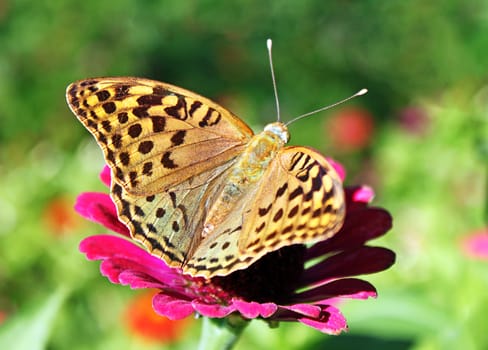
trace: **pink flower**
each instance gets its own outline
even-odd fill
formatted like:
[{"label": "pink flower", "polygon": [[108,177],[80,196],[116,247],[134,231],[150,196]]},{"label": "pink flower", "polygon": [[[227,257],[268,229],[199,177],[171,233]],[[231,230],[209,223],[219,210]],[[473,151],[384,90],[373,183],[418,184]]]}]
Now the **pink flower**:
[{"label": "pink flower", "polygon": [[465,255],[472,258],[477,259],[484,260],[488,260],[488,227],[475,232],[463,238],[461,242],[462,249]]},{"label": "pink flower", "polygon": [[429,116],[426,110],[418,106],[409,106],[411,107],[406,107],[399,112],[398,117],[399,124],[402,129],[408,133],[412,135],[419,136],[425,135],[428,131],[429,127]]},{"label": "pink flower", "polygon": [[[101,273],[113,283],[128,285],[132,288],[155,288],[159,290],[152,300],[154,311],[173,320],[184,318],[194,313],[213,318],[221,318],[234,314],[239,314],[246,319],[260,318],[272,321],[297,321],[328,334],[337,334],[347,328],[346,320],[335,305],[338,298],[366,299],[377,295],[374,287],[370,283],[352,276],[378,272],[387,269],[395,262],[394,252],[384,248],[366,245],[367,241],[383,235],[392,227],[391,215],[386,210],[367,206],[373,195],[373,190],[367,187],[354,187],[345,189],[347,213],[343,227],[334,237],[307,247],[303,245],[289,246],[268,254],[245,270],[236,271],[228,276],[209,279],[193,278],[167,266],[164,262],[130,240],[128,229],[118,221],[115,206],[107,193],[84,193],[79,196],[75,208],[80,214],[122,235],[99,235],[88,237],[81,242],[80,249],[91,260],[101,260]],[[110,182],[110,172],[106,166],[101,176],[106,185]],[[307,263],[312,261],[317,262],[310,267]]]}]

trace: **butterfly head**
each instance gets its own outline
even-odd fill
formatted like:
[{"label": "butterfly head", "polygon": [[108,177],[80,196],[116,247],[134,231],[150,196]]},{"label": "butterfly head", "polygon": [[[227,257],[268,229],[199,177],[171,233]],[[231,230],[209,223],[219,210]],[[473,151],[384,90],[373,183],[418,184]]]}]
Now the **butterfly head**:
[{"label": "butterfly head", "polygon": [[280,122],[275,122],[267,125],[264,129],[265,132],[269,132],[273,134],[278,136],[283,142],[285,144],[289,141],[290,137],[287,126],[284,123]]}]

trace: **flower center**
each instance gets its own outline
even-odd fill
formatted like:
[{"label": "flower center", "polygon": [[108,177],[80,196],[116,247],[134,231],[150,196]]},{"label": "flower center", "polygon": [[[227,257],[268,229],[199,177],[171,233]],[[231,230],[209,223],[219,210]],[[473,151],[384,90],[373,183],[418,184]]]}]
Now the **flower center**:
[{"label": "flower center", "polygon": [[227,276],[221,277],[215,277],[211,279],[211,283],[221,288],[233,296],[240,297],[247,301],[266,302],[283,303],[296,290],[299,280],[304,268],[304,257],[306,249],[305,245],[294,245],[292,246],[284,247],[274,252],[268,254],[244,270],[238,270]]}]

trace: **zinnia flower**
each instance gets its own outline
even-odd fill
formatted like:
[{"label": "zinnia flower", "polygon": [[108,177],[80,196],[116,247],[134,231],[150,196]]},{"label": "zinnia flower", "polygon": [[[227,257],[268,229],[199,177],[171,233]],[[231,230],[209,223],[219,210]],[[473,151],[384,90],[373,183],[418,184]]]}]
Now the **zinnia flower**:
[{"label": "zinnia flower", "polygon": [[[228,276],[207,279],[185,275],[178,269],[170,268],[158,257],[153,256],[130,239],[128,229],[118,220],[115,206],[106,193],[84,193],[79,196],[75,208],[83,216],[99,223],[121,235],[97,235],[86,238],[80,243],[80,250],[91,260],[101,260],[101,273],[112,282],[136,288],[157,288],[160,292],[153,297],[153,307],[156,312],[173,320],[184,318],[194,313],[213,318],[223,318],[231,315],[239,315],[246,319],[262,318],[271,321],[297,321],[328,334],[337,334],[347,328],[346,320],[336,306],[338,298],[366,299],[377,295],[374,286],[363,280],[351,277],[385,270],[394,263],[395,255],[388,249],[366,245],[367,241],[383,235],[391,228],[392,220],[388,212],[380,208],[369,207],[368,203],[373,198],[373,191],[367,187],[345,188],[346,198],[346,217],[342,229],[331,238],[308,247],[304,245],[293,245],[268,254],[246,269],[234,272]],[[110,171],[106,166],[100,177],[106,184],[110,184]],[[334,164],[342,177],[345,171],[338,165]]]}]

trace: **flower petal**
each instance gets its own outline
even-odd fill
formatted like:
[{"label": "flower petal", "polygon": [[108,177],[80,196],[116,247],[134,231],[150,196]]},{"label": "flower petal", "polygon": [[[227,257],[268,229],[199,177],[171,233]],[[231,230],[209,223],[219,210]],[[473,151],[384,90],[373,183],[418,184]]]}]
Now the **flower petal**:
[{"label": "flower petal", "polygon": [[319,304],[314,305],[306,304],[298,304],[290,306],[280,306],[279,310],[270,318],[279,321],[297,321],[314,328],[324,333],[331,334],[338,334],[347,329],[347,324],[345,319],[338,309],[333,306],[324,304],[325,305]]},{"label": "flower petal", "polygon": [[349,213],[357,209],[366,208],[372,200],[374,196],[374,192],[371,187],[367,186],[354,186],[350,187],[345,187],[345,193],[346,205],[347,209],[346,212]]},{"label": "flower petal", "polygon": [[108,194],[93,192],[85,192],[78,196],[74,207],[77,212],[84,217],[90,220],[101,224],[107,228],[113,231],[129,237],[130,235],[128,228],[123,223],[118,220],[117,211],[114,203]]},{"label": "flower petal", "polygon": [[326,157],[328,162],[330,163],[337,173],[343,182],[346,176],[346,171],[344,167],[340,163],[333,159],[329,157]]},{"label": "flower petal", "polygon": [[112,186],[111,185],[111,171],[108,165],[105,165],[102,170],[99,176],[100,176],[101,181],[108,187]]},{"label": "flower petal", "polygon": [[305,257],[308,261],[331,252],[354,248],[363,246],[365,242],[383,235],[392,227],[392,216],[386,211],[379,208],[364,208],[355,211],[351,214],[346,215],[346,219],[342,228],[336,235],[324,241],[317,243],[308,249]]},{"label": "flower petal", "polygon": [[313,318],[317,318],[320,316],[321,310],[320,306],[309,304],[294,304],[296,305],[285,306],[281,306],[284,308],[300,314],[309,317]]},{"label": "flower petal", "polygon": [[391,251],[385,248],[364,246],[359,248],[346,251],[339,253],[328,258],[305,270],[301,281],[300,286],[303,287],[310,285],[319,285],[327,282],[333,279],[344,277],[353,276],[372,273],[384,270],[391,266],[395,260],[395,254]]},{"label": "flower petal", "polygon": [[340,311],[336,308],[330,305],[323,305],[322,308],[320,317],[316,318],[310,318],[306,317],[298,318],[298,321],[306,325],[314,328],[324,333],[335,335],[339,334],[343,331],[347,330],[347,324],[346,320]]},{"label": "flower petal", "polygon": [[351,278],[345,278],[343,279],[339,279],[318,287],[310,289],[294,295],[291,300],[293,302],[316,302],[338,297],[345,297],[355,299],[365,299],[377,296],[376,289],[368,282],[363,280]]},{"label": "flower petal", "polygon": [[259,316],[266,318],[272,315],[278,308],[276,304],[272,303],[267,303],[249,302],[242,300],[238,299],[234,299],[233,304],[243,317],[251,319],[255,318]]},{"label": "flower petal", "polygon": [[[120,284],[125,285],[129,285],[132,289],[153,288],[157,288],[159,289],[167,287],[159,281],[148,275],[139,271],[129,270],[123,270],[118,277]],[[115,261],[111,260],[109,261],[113,263]]]},{"label": "flower petal", "polygon": [[120,237],[109,235],[96,235],[84,239],[80,244],[79,250],[84,253],[89,260],[104,260],[106,261],[113,260],[114,264],[104,266],[104,272],[111,275],[106,275],[113,283],[119,283],[118,279],[118,275],[113,275],[119,271],[125,270],[138,271],[147,275],[162,283],[175,287],[187,284],[187,281],[179,270],[168,267],[162,260],[148,253],[148,252],[129,241]]},{"label": "flower petal", "polygon": [[210,304],[202,303],[197,301],[193,301],[192,304],[194,310],[204,316],[218,318],[222,318],[227,316],[236,310],[236,306],[232,304],[227,306],[216,303],[214,304]]},{"label": "flower petal", "polygon": [[159,293],[154,296],[152,301],[154,310],[160,315],[164,316],[172,320],[182,319],[192,314],[194,311],[192,304],[188,301],[171,297],[162,293]]}]

